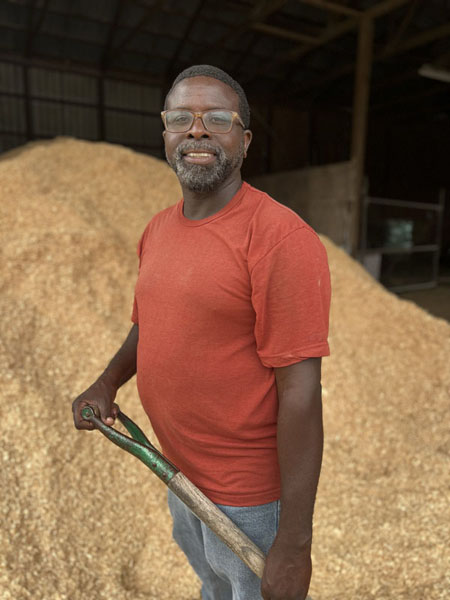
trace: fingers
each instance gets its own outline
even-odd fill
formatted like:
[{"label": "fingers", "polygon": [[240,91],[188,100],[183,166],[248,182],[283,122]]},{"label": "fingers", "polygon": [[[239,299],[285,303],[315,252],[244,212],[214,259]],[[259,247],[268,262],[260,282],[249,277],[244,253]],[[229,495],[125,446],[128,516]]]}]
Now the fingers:
[{"label": "fingers", "polygon": [[88,406],[92,408],[96,416],[100,416],[100,412],[98,404],[94,401],[90,401],[84,397],[84,393],[73,402],[72,406],[73,418],[75,427],[79,430],[88,430],[90,431],[95,429],[95,425],[89,420],[84,419],[81,414],[83,409]]},{"label": "fingers", "polygon": [[91,421],[84,419],[81,414],[82,411],[86,406],[90,406],[94,411],[96,415],[100,417],[105,424],[109,426],[113,426],[120,410],[118,405],[114,404],[110,409],[100,402],[82,400],[77,398],[72,405],[73,416],[75,428],[79,430],[94,430],[95,426]]},{"label": "fingers", "polygon": [[80,395],[76,398],[72,405],[74,424],[77,429],[86,430],[91,430],[95,429],[95,425],[90,421],[83,419],[81,413],[84,407],[89,406],[93,409],[95,413],[106,425],[113,426],[119,412],[119,407],[113,403],[115,395],[115,391],[100,378],[96,382]]},{"label": "fingers", "polygon": [[98,407],[100,412],[100,417],[105,424],[109,426],[113,426],[118,415],[119,409],[117,405],[109,406],[104,405],[99,403]]},{"label": "fingers", "polygon": [[98,406],[101,420],[106,424],[110,425],[110,424],[114,422],[114,419],[112,418],[111,411],[111,407],[102,402],[98,402]]},{"label": "fingers", "polygon": [[92,430],[95,428],[94,424],[87,420],[83,419],[81,412],[83,408],[90,405],[85,401],[80,401],[76,399],[73,404],[72,407],[74,423],[76,429],[81,430]]}]

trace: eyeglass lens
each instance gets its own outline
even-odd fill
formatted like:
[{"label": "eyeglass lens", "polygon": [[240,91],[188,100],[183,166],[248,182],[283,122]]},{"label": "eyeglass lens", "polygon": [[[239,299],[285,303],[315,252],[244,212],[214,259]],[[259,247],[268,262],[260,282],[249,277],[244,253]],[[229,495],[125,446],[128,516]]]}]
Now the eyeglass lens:
[{"label": "eyeglass lens", "polygon": [[[213,110],[202,113],[202,120],[204,125],[207,130],[213,133],[225,133],[230,131],[233,120],[233,114],[231,111],[221,110]],[[194,121],[194,114],[188,111],[174,110],[172,111],[167,111],[165,117],[166,123],[166,127],[169,132],[186,132],[191,128]]]}]

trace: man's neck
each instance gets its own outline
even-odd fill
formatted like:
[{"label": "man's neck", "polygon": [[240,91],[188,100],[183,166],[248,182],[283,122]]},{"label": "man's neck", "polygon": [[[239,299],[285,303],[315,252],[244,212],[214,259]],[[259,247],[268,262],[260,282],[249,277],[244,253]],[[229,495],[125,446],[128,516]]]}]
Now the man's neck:
[{"label": "man's neck", "polygon": [[182,187],[184,202],[183,212],[185,217],[192,220],[200,220],[213,215],[225,207],[234,196],[242,185],[242,180],[239,172],[237,175],[224,182],[219,188],[211,192],[203,193],[197,193]]}]

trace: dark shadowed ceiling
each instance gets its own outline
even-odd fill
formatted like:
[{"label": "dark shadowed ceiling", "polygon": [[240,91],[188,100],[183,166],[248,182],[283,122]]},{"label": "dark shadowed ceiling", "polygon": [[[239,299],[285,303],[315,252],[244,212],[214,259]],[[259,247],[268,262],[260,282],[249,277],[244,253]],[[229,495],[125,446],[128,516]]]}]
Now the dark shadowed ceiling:
[{"label": "dark shadowed ceiling", "polygon": [[68,0],[0,0],[0,58],[96,73],[161,84],[165,89],[173,77],[186,66],[198,63],[207,63],[222,67],[242,83],[250,98],[300,105],[329,105],[351,108],[358,26],[364,12],[375,18],[371,110],[389,113],[411,109],[444,110],[450,106],[449,84],[439,80],[422,77],[417,72],[425,63],[450,73],[450,0],[260,0]]}]

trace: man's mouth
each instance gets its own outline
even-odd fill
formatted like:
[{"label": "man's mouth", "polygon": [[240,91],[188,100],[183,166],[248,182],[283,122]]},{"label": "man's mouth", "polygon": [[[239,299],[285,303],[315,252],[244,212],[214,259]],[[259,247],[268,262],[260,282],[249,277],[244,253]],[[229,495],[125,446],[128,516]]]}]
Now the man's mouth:
[{"label": "man's mouth", "polygon": [[214,154],[211,152],[204,152],[192,151],[190,152],[185,153],[185,155],[190,156],[195,156],[193,157],[200,156],[209,156]]},{"label": "man's mouth", "polygon": [[215,160],[215,153],[207,151],[189,151],[183,153],[183,158],[188,162],[198,164],[208,164]]}]

